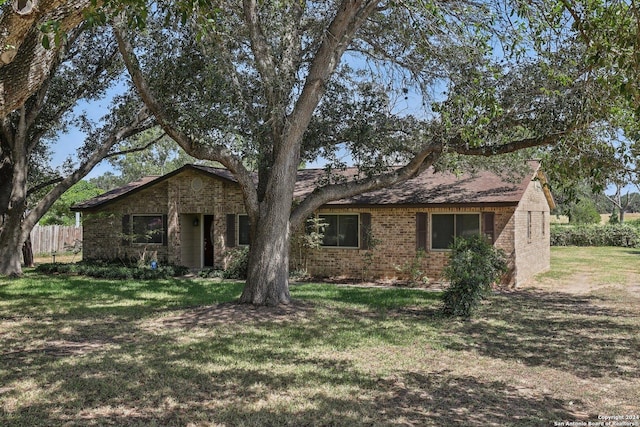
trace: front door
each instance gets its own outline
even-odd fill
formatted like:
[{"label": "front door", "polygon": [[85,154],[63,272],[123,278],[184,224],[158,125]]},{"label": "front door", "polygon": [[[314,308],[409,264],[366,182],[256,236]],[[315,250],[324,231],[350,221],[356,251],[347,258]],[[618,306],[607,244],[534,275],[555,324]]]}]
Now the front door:
[{"label": "front door", "polygon": [[214,238],[213,234],[214,232],[214,215],[204,215],[204,228],[203,226],[204,237],[203,241],[204,243],[203,247],[204,267],[214,267],[214,244],[213,246]]}]

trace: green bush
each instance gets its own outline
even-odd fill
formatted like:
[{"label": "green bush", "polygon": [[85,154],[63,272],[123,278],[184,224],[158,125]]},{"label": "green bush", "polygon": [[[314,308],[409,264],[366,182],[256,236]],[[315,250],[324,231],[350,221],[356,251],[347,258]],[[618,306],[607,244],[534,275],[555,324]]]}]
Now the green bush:
[{"label": "green bush", "polygon": [[188,272],[188,268],[183,266],[167,265],[161,265],[156,269],[152,269],[148,267],[137,267],[135,263],[107,262],[100,260],[84,260],[77,263],[53,263],[41,264],[36,267],[36,271],[45,274],[70,274],[81,275],[98,278],[121,280],[133,279],[146,280],[162,279],[171,277],[182,276]]},{"label": "green bush", "polygon": [[243,280],[247,278],[249,250],[247,247],[229,250],[226,254],[227,259],[228,257],[227,268],[223,272],[223,278],[228,279],[239,279]]},{"label": "green bush", "polygon": [[640,218],[635,218],[637,219],[625,220],[624,224],[635,227],[636,228],[640,228]]},{"label": "green bush", "polygon": [[572,224],[596,224],[600,223],[601,219],[594,202],[589,199],[583,199],[573,206],[571,209],[569,217]]},{"label": "green bush", "polygon": [[590,225],[570,226],[553,226],[551,229],[550,241],[552,246],[606,246],[629,247],[636,247],[640,246],[640,231],[635,227],[624,223],[622,224]]},{"label": "green bush", "polygon": [[444,277],[450,281],[450,285],[443,294],[444,312],[446,316],[457,316],[469,318],[480,302],[491,291],[491,286],[507,269],[506,257],[503,251],[496,248],[481,236],[474,236],[467,238],[457,238],[453,243],[449,263],[445,268],[443,272]]},{"label": "green bush", "polygon": [[198,272],[198,276],[202,278],[224,278],[224,271],[216,269],[205,269]]}]

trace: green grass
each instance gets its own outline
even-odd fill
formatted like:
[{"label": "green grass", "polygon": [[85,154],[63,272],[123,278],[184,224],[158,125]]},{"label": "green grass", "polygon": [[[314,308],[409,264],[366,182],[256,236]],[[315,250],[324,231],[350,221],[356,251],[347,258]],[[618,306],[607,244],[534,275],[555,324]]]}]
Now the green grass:
[{"label": "green grass", "polygon": [[[481,307],[478,316],[469,322],[441,318],[439,294],[417,289],[362,288],[324,284],[298,284],[291,286],[292,305],[273,308],[239,306],[233,303],[241,293],[242,284],[204,280],[112,281],[60,276],[46,277],[30,272],[18,280],[0,279],[0,426],[91,425],[279,425],[369,425],[536,426],[576,420],[596,421],[599,414],[636,414],[639,406],[640,373],[638,328],[640,324],[639,296],[631,293],[640,273],[637,253],[606,251],[607,256],[621,257],[628,283],[608,285],[610,291],[578,294],[566,292],[572,274],[547,273],[527,289],[497,294]],[[609,277],[613,271],[600,273],[593,260],[604,254],[579,247],[580,254],[554,250],[553,268],[569,268],[582,275],[588,266],[590,277]]]},{"label": "green grass", "polygon": [[550,271],[539,276],[538,279],[542,281],[546,279],[569,279],[581,273],[588,273],[594,276],[594,280],[599,282],[620,283],[625,283],[628,274],[637,274],[640,260],[640,249],[612,247],[552,247],[552,267]]}]

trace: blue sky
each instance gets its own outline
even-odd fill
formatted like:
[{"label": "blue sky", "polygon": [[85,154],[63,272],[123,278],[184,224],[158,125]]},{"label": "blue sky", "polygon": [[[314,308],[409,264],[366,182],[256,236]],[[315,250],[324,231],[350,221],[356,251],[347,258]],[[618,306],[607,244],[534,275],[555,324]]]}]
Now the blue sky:
[{"label": "blue sky", "polygon": [[[60,134],[57,141],[51,148],[52,152],[51,163],[53,167],[57,167],[62,166],[66,159],[70,157],[75,160],[77,149],[83,145],[86,138],[86,134],[76,127],[70,127],[69,132]],[[101,117],[108,113],[111,105],[111,100],[118,91],[114,90],[105,98],[98,101],[81,101],[74,110],[74,113],[86,112],[88,117],[93,121],[99,121]],[[110,164],[106,161],[101,161],[84,179],[92,178],[103,174],[108,171],[113,171]]]}]

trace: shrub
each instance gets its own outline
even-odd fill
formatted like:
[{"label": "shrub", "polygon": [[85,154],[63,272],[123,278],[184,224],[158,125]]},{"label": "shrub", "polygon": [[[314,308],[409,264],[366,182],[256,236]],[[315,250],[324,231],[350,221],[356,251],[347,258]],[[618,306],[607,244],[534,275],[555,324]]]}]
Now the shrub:
[{"label": "shrub", "polygon": [[137,267],[135,262],[131,263],[121,263],[107,262],[100,260],[84,260],[77,263],[53,263],[41,264],[36,267],[36,271],[46,274],[70,274],[83,275],[91,277],[120,280],[125,279],[132,279],[147,280],[160,279],[184,275],[188,272],[188,268],[183,266],[167,265],[161,266],[154,270],[147,267]]},{"label": "shrub", "polygon": [[415,255],[412,259],[401,266],[397,266],[395,267],[398,272],[407,277],[406,285],[410,287],[415,287],[428,284],[429,280],[422,268],[423,260],[426,256],[426,252],[422,249],[418,249]]},{"label": "shrub", "polygon": [[589,199],[583,199],[571,208],[570,217],[570,223],[575,224],[595,224],[600,223],[601,219],[594,202]]},{"label": "shrub", "polygon": [[243,248],[229,250],[226,254],[227,262],[227,268],[223,272],[223,278],[228,279],[239,279],[243,280],[247,278],[248,261],[249,251],[247,247]]},{"label": "shrub", "polygon": [[202,278],[224,278],[224,271],[216,269],[210,269],[212,268],[208,269],[205,269],[198,272],[198,276]]},{"label": "shrub", "polygon": [[507,269],[506,257],[503,251],[494,247],[483,236],[473,236],[468,238],[457,238],[453,243],[449,263],[445,268],[443,272],[444,277],[450,281],[450,285],[443,294],[444,310],[445,315],[469,318],[480,302],[491,291],[491,286]]},{"label": "shrub", "polygon": [[607,246],[630,247],[636,247],[640,246],[640,231],[635,227],[625,223],[621,224],[592,225],[570,226],[555,226],[551,228],[551,234],[550,238],[552,246]]}]

